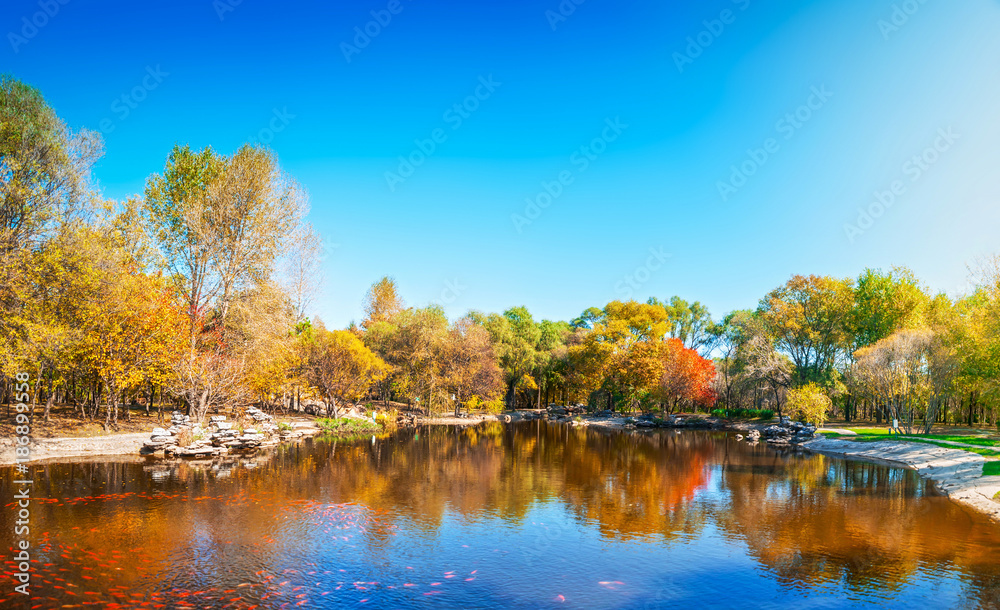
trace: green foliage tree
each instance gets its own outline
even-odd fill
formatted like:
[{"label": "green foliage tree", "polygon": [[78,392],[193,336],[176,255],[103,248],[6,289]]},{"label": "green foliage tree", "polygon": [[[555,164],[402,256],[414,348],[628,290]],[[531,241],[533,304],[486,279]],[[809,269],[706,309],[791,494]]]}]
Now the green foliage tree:
[{"label": "green foliage tree", "polygon": [[851,343],[851,323],[854,295],[850,281],[828,277],[795,275],[783,285],[770,293],[761,301],[758,311],[777,347],[791,358],[795,366],[794,378],[796,385],[811,381],[829,383],[834,374],[834,368],[839,358],[845,354]]}]

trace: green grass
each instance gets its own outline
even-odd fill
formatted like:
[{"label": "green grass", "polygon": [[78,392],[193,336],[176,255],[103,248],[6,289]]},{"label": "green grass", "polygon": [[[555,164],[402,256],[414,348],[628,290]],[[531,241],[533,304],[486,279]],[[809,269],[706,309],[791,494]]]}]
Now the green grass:
[{"label": "green grass", "polygon": [[711,412],[713,416],[725,418],[756,419],[762,419],[769,420],[774,417],[774,412],[770,410],[742,409],[716,409]]},{"label": "green grass", "polygon": [[889,428],[850,428],[846,430],[852,431],[858,434],[885,435],[889,435]]},{"label": "green grass", "polygon": [[1000,457],[1000,451],[979,447],[965,447],[950,445],[946,443],[938,442],[932,434],[931,437],[919,437],[902,435],[874,434],[860,434],[857,436],[847,436],[834,433],[821,433],[828,438],[837,438],[854,442],[877,442],[889,440],[895,440],[928,444],[950,449],[956,449],[980,455],[986,457]]},{"label": "green grass", "polygon": [[986,461],[983,466],[982,476],[993,476],[1000,475],[1000,461]]},{"label": "green grass", "polygon": [[889,437],[905,439],[950,441],[987,447],[1000,447],[1000,439],[996,439],[975,435],[956,435],[942,434],[918,435],[914,434],[906,435],[891,434],[887,428],[852,428],[847,430],[855,432],[859,435],[868,436]]},{"label": "green grass", "polygon": [[940,440],[944,440],[957,442],[961,442],[966,444],[979,445],[989,447],[1000,447],[1000,439],[993,439],[980,436],[946,435],[929,435],[929,438]]},{"label": "green grass", "polygon": [[324,433],[340,437],[361,436],[378,433],[380,429],[378,425],[368,420],[363,420],[343,418],[338,419],[324,418],[320,418],[315,421]]}]

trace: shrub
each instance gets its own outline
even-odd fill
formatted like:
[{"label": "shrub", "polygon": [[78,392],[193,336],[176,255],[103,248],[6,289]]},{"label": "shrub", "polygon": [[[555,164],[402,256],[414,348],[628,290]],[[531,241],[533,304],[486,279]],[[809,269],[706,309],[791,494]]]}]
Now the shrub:
[{"label": "shrub", "polygon": [[716,409],[712,411],[712,415],[717,417],[726,418],[757,419],[771,420],[774,416],[774,411],[765,409]]},{"label": "shrub", "polygon": [[340,435],[364,434],[375,433],[379,432],[379,426],[369,420],[346,418],[334,419],[328,418],[320,418],[316,420],[317,425],[325,432]]},{"label": "shrub", "polygon": [[370,414],[373,421],[383,429],[395,429],[397,426],[398,413],[394,408],[393,410],[383,411],[374,411]]},{"label": "shrub", "polygon": [[827,418],[827,414],[833,403],[822,388],[812,382],[806,385],[788,392],[787,401],[787,412],[790,417],[811,423],[818,427],[823,425]]},{"label": "shrub", "polygon": [[187,447],[195,440],[193,432],[190,428],[183,428],[177,432],[176,437],[177,435],[178,445],[180,447]]},{"label": "shrub", "polygon": [[475,394],[472,398],[465,403],[466,408],[471,412],[482,412],[493,415],[498,414],[504,411],[505,405],[502,399],[498,398],[489,399],[485,399]]}]

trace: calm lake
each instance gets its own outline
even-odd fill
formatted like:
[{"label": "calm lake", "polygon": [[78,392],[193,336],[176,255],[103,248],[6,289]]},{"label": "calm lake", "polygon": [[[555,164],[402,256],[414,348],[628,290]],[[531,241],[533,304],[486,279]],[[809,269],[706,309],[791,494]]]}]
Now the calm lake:
[{"label": "calm lake", "polygon": [[[251,460],[173,463],[135,458],[79,461],[35,466],[31,514],[34,566],[30,604],[13,590],[13,579],[0,594],[0,607],[213,608],[428,608],[671,608],[675,607],[834,608],[885,606],[912,608],[1000,608],[1000,526],[940,496],[911,471],[748,445],[723,432],[613,432],[534,422],[504,426],[495,422],[468,428],[428,427],[355,442],[312,441],[280,448]],[[14,497],[13,468],[3,468],[4,505]],[[14,508],[8,503],[0,523],[9,540],[13,535]]]}]

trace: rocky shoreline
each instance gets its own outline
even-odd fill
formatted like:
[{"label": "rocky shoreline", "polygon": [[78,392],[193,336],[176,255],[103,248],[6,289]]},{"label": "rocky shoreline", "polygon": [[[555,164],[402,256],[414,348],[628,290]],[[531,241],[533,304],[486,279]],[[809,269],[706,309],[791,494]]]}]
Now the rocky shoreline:
[{"label": "rocky shoreline", "polygon": [[710,416],[704,417],[696,415],[680,416],[668,415],[660,419],[651,415],[623,416],[607,411],[587,415],[583,407],[572,407],[554,406],[544,410],[519,411],[514,413],[505,413],[497,416],[498,421],[505,422],[544,420],[576,426],[615,429],[674,429],[709,430],[737,432],[737,440],[752,442],[763,442],[778,446],[798,446],[813,440],[816,434],[816,426],[802,422],[793,422],[789,417],[780,417],[778,423],[754,423],[746,421],[734,421]]},{"label": "rocky shoreline", "polygon": [[191,420],[190,416],[174,411],[171,416],[171,426],[167,428],[155,428],[149,440],[144,443],[140,453],[146,455],[161,454],[167,457],[213,457],[234,452],[244,452],[273,446],[308,435],[319,434],[319,428],[283,428],[276,423],[274,417],[254,407],[250,407],[244,413],[249,425],[228,421],[225,415],[210,415],[207,427]]}]

